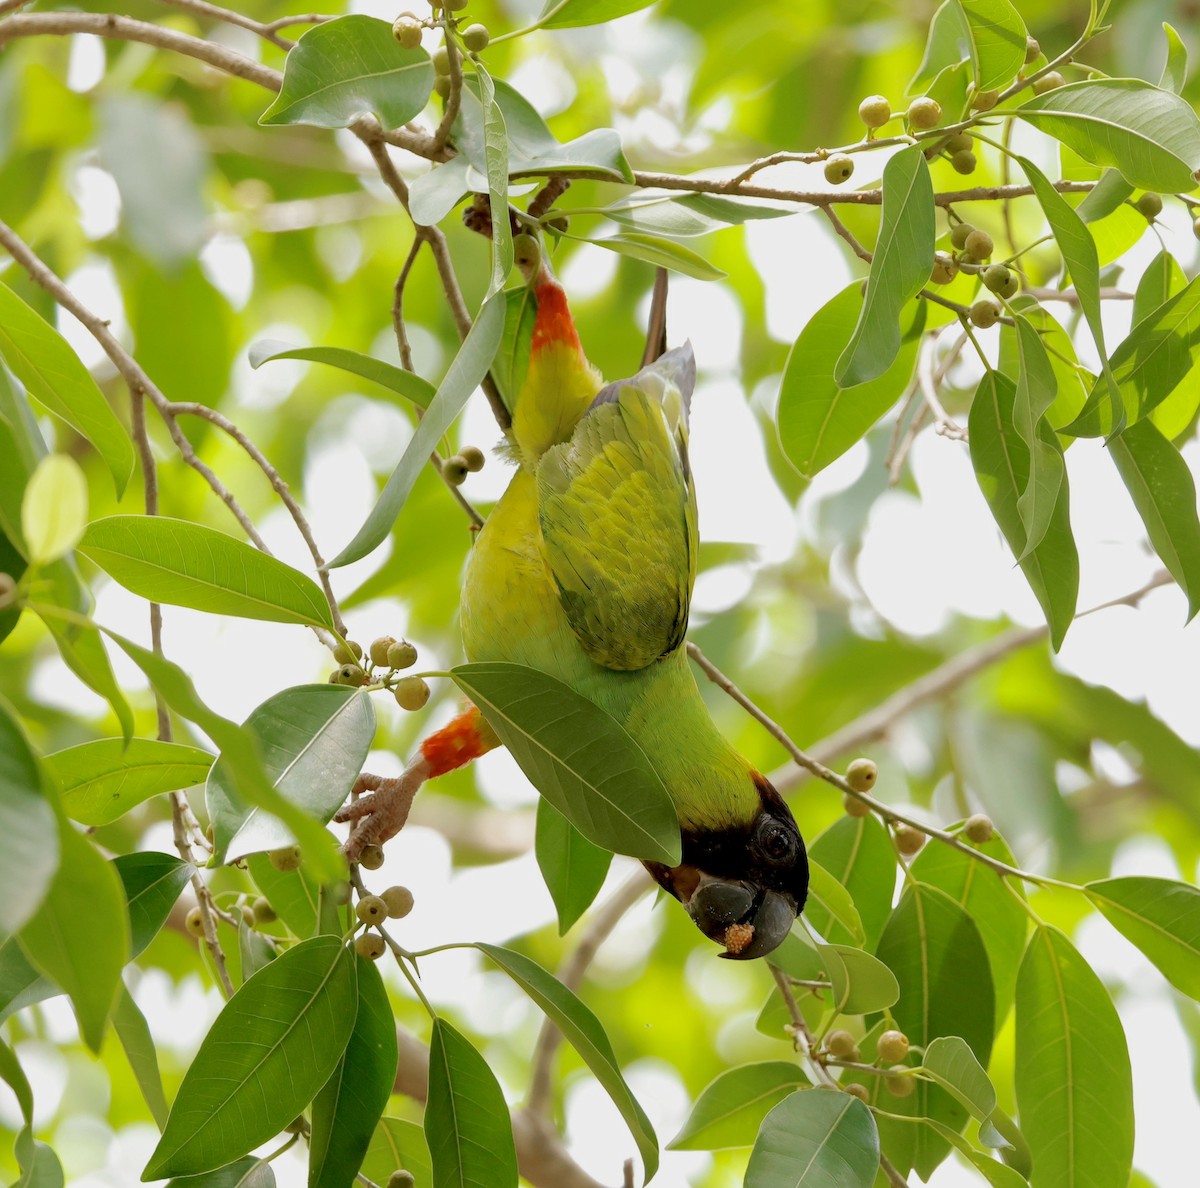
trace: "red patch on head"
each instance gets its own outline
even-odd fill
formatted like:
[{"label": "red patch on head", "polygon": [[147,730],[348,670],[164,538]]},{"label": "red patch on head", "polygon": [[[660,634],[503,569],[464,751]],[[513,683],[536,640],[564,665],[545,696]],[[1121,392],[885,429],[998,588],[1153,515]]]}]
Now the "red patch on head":
[{"label": "red patch on head", "polygon": [[581,352],[581,346],[564,291],[557,281],[546,276],[535,284],[534,291],[538,306],[531,344],[531,354],[536,355],[550,345],[562,344]]},{"label": "red patch on head", "polygon": [[474,706],[454,719],[445,727],[424,740],[420,748],[423,756],[430,768],[429,778],[433,778],[462,766],[485,753],[496,745],[493,737],[487,737],[480,729],[482,722],[480,711]]}]

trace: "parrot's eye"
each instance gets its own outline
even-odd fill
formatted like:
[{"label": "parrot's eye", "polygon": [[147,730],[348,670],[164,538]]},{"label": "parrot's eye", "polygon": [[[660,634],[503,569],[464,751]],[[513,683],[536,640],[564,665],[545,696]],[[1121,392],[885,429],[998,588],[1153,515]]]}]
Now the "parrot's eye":
[{"label": "parrot's eye", "polygon": [[766,859],[775,863],[782,864],[790,862],[796,857],[796,840],[791,831],[778,822],[768,821],[759,828],[757,840],[759,848]]}]

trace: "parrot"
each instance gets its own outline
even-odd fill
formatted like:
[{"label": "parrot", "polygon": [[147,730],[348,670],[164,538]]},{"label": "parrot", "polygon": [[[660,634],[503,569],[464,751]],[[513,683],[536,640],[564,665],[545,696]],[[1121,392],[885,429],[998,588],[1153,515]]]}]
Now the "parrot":
[{"label": "parrot", "polygon": [[[783,943],[805,903],[810,878],[805,844],[790,809],[770,782],[736,751],[713,723],[688,662],[685,640],[698,551],[697,502],[688,456],[688,424],[697,367],[690,342],[667,352],[630,378],[606,384],[586,357],[562,287],[540,252],[523,268],[537,304],[527,371],[516,400],[504,448],[516,465],[515,474],[476,537],[466,565],[460,606],[463,644],[467,660],[516,662],[554,676],[616,718],[641,746],[669,792],[679,821],[682,859],[675,867],[646,861],[650,875],[685,909],[701,932],[725,947],[722,956],[745,960],[765,955]],[[334,819],[354,823],[345,851],[353,861],[367,844],[380,844],[401,829],[419,785],[473,760],[501,743],[478,708],[470,704],[454,720],[425,739],[400,778],[360,775],[355,798]]]}]

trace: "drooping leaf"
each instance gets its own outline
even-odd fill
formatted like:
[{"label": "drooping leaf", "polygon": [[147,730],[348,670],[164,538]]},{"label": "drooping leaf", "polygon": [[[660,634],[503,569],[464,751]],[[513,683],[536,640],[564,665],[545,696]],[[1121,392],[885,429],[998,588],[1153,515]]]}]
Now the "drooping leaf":
[{"label": "drooping leaf", "polygon": [[491,366],[491,375],[510,413],[516,406],[517,397],[524,382],[528,366],[533,330],[536,319],[536,300],[531,286],[522,286],[505,291],[505,322],[501,342]]},{"label": "drooping leaf", "polygon": [[893,1133],[900,1132],[907,1147],[920,1141],[919,1134],[926,1130],[931,1137],[951,1146],[995,1188],[1028,1188],[1028,1179],[1012,1167],[1008,1166],[975,1147],[957,1131],[935,1119],[902,1116],[892,1112],[882,1116]]},{"label": "drooping leaf", "polygon": [[64,1173],[57,1155],[49,1145],[33,1138],[31,1127],[27,1126],[18,1133],[13,1149],[23,1174],[12,1188],[64,1188]]},{"label": "drooping leaf", "polygon": [[265,854],[250,854],[247,861],[251,875],[260,892],[268,899],[279,918],[295,935],[302,938],[316,935],[320,886],[305,866],[289,871],[277,870]]},{"label": "drooping leaf", "polygon": [[146,1104],[160,1131],[166,1124],[168,1109],[164,1092],[154,1043],[146,1020],[127,988],[121,986],[113,1016],[114,1028]]},{"label": "drooping leaf", "polygon": [[38,971],[26,955],[20,944],[18,937],[14,935],[0,944],[0,1024],[19,1010],[61,993],[58,987]]},{"label": "drooping leaf", "polygon": [[1187,80],[1188,60],[1187,48],[1177,31],[1168,22],[1163,22],[1163,30],[1167,40],[1167,54],[1159,84],[1161,88],[1181,95]]},{"label": "drooping leaf", "polygon": [[1196,171],[1200,169],[1200,120],[1189,104],[1176,95],[1140,80],[1107,78],[1072,83],[1032,97],[1016,111],[1020,118],[1065,144],[1090,163],[1117,168],[1131,185],[1144,190],[1172,193],[1191,191],[1196,185]]},{"label": "drooping leaf", "polygon": [[1087,896],[1118,931],[1139,948],[1175,987],[1196,1000],[1200,1000],[1200,889],[1185,883],[1142,875],[1104,880],[1087,884]]},{"label": "drooping leaf", "polygon": [[259,119],[260,125],[305,124],[328,128],[345,128],[364,112],[376,114],[387,129],[400,127],[423,111],[431,94],[435,75],[430,57],[422,48],[404,49],[395,41],[389,22],[363,15],[349,15],[321,23],[306,31],[286,58],[283,83],[279,95]]},{"label": "drooping leaf", "polygon": [[659,1167],[658,1141],[650,1121],[626,1084],[607,1035],[599,1021],[575,994],[535,962],[515,951],[479,942],[477,947],[513,978],[562,1033],[586,1064],[606,1091],[628,1126],[642,1157],[645,1181],[650,1181]]},{"label": "drooping leaf", "polygon": [[886,1009],[896,1004],[900,991],[896,976],[888,966],[872,955],[852,946],[836,945],[817,945],[818,952],[832,985],[832,1001],[837,1010],[846,1014],[866,1014]]},{"label": "drooping leaf", "polygon": [[1133,1156],[1133,1103],[1130,1065],[1125,1035],[1108,990],[1060,931],[1041,925],[1031,934],[1017,984],[1015,1086],[1022,1128],[1033,1154],[1033,1188],[1127,1188]]},{"label": "drooping leaf", "polygon": [[1027,319],[1018,314],[1013,318],[1016,324],[1019,368],[1013,407],[1013,426],[1028,449],[1029,465],[1025,487],[1017,501],[1017,508],[1026,535],[1024,556],[1040,545],[1050,525],[1065,473],[1065,466],[1061,450],[1047,440],[1042,430],[1043,418],[1057,397],[1057,378],[1050,362],[1050,357],[1038,333]]},{"label": "drooping leaf", "polygon": [[773,1108],[764,1120],[747,1167],[744,1188],[819,1188],[835,1185],[839,1188],[872,1188],[880,1162],[879,1136],[869,1108],[856,1098],[844,1093],[801,1089]]},{"label": "drooping leaf", "polygon": [[27,1126],[33,1122],[33,1097],[29,1082],[12,1048],[0,1039],[0,1076],[12,1090],[17,1100],[24,1121]]},{"label": "drooping leaf", "polygon": [[878,378],[892,366],[901,348],[900,314],[906,304],[924,287],[931,275],[936,233],[932,186],[927,163],[920,146],[914,145],[893,155],[885,165],[882,180],[883,201],[880,227],[863,305],[853,336],[835,365],[834,378],[841,387],[853,387]]},{"label": "drooping leaf", "polygon": [[927,1047],[922,1062],[922,1067],[929,1074],[967,1109],[971,1116],[982,1122],[990,1119],[997,1104],[995,1088],[969,1046],[958,1035],[935,1038]]},{"label": "drooping leaf", "polygon": [[541,28],[570,28],[605,23],[650,6],[655,0],[548,0],[537,23]]},{"label": "drooping leaf", "polygon": [[593,902],[602,887],[611,864],[612,852],[589,842],[546,798],[539,798],[536,813],[535,852],[538,864],[556,907],[560,935],[565,934]]},{"label": "drooping leaf", "polygon": [[810,855],[809,868],[809,900],[805,906],[811,922],[811,907],[821,907],[849,934],[856,945],[866,944],[866,939],[862,921],[847,889],[828,871]]},{"label": "drooping leaf", "polygon": [[[282,799],[315,820],[327,822],[347,798],[367,756],[375,734],[376,720],[370,694],[341,685],[313,685],[294,686],[271,696],[249,715],[242,727],[258,742],[265,771]],[[253,806],[238,799],[231,785],[228,764],[219,758],[209,773],[205,796],[214,832],[214,862],[227,862],[290,844],[294,839],[287,826],[262,805]]]},{"label": "drooping leaf", "polygon": [[213,760],[212,754],[192,746],[146,739],[133,739],[126,745],[122,739],[112,738],[83,743],[46,756],[45,762],[62,790],[62,805],[67,815],[83,824],[93,826],[111,823],[150,797],[204,782]]},{"label": "drooping leaf", "polygon": [[641,747],[614,718],[558,680],[525,666],[503,663],[475,663],[451,669],[456,683],[480,710],[537,790],[590,841],[615,852],[674,865],[681,855],[678,817],[669,794]]},{"label": "drooping leaf", "polygon": [[[873,816],[858,818],[842,816],[816,839],[809,850],[810,858],[824,866],[850,892],[870,946],[874,948],[890,911],[895,882],[895,854],[883,825]],[[851,943],[853,939],[820,904],[806,904],[804,914],[817,932],[832,942]]]},{"label": "drooping leaf", "polygon": [[434,396],[435,388],[428,381],[412,372],[353,350],[336,347],[320,347],[296,348],[275,340],[265,339],[252,344],[249,350],[250,365],[255,369],[272,360],[289,359],[319,362],[370,381],[404,398],[420,408],[426,408]]},{"label": "drooping leaf", "polygon": [[303,1110],[329,1078],[341,1058],[354,1025],[357,1006],[355,957],[339,938],[322,936],[300,942],[250,978],[225,1006],[207,1034],[180,1087],[163,1134],[143,1174],[144,1180],[212,1171],[240,1157],[278,1133]]},{"label": "drooping leaf", "polygon": [[111,473],[119,497],[123,492],[134,467],[134,451],[129,436],[88,371],[61,335],[18,297],[7,285],[0,283],[0,355],[33,396],[51,412],[72,426],[96,448]]},{"label": "drooping leaf", "polygon": [[80,539],[87,522],[88,500],[86,479],[78,463],[68,454],[49,454],[39,462],[26,486],[21,509],[22,534],[30,563],[41,565],[58,560],[72,550]]},{"label": "drooping leaf", "polygon": [[700,1093],[683,1127],[667,1146],[673,1150],[715,1150],[752,1145],[765,1114],[792,1092],[808,1085],[808,1079],[794,1062],[773,1061],[741,1065],[720,1074]]},{"label": "drooping leaf", "polygon": [[431,1159],[433,1188],[517,1188],[518,1176],[510,1118],[503,1094],[489,1066],[468,1040],[441,1017],[434,1020],[430,1054],[428,1098],[425,1111],[425,1133]]},{"label": "drooping leaf", "polygon": [[[1057,394],[1054,402],[1046,413],[1046,419],[1052,427],[1058,430],[1075,418],[1086,402],[1088,389],[1085,385],[1071,336],[1046,308],[1029,295],[1018,295],[1009,302],[1014,314],[1019,313],[1036,331],[1049,356],[1050,364],[1055,376]],[[997,369],[1007,375],[1015,382],[1019,379],[1021,364],[1017,343],[1016,326],[999,326],[1000,343]]]},{"label": "drooping leaf", "polygon": [[473,392],[486,375],[501,341],[505,318],[505,301],[498,293],[484,303],[468,335],[446,374],[416,431],[368,517],[353,539],[329,564],[330,569],[346,565],[367,555],[387,537],[422,468]]},{"label": "drooping leaf", "polygon": [[116,857],[112,862],[123,887],[129,919],[131,960],[140,955],[155,937],[166,921],[183,888],[194,873],[193,866],[172,855],[151,851],[140,851]]},{"label": "drooping leaf", "polygon": [[721,280],[727,274],[698,253],[664,237],[633,232],[624,233],[585,241],[613,252],[704,281]]},{"label": "drooping leaf", "polygon": [[780,445],[791,462],[807,478],[813,477],[863,437],[900,397],[913,374],[920,337],[902,343],[892,364],[874,380],[844,389],[834,377],[835,368],[854,332],[863,308],[862,284],[856,281],[834,297],[810,318],[789,353],[781,383],[777,418]]},{"label": "drooping leaf", "polygon": [[[490,75],[479,62],[475,60],[472,64],[479,91],[482,114],[483,153],[491,211],[508,211],[508,180],[509,166],[508,139],[504,117],[496,98],[496,88]],[[485,298],[490,298],[503,289],[513,264],[513,242],[510,222],[505,216],[492,220],[492,259],[491,276]]]},{"label": "drooping leaf", "polygon": [[1081,219],[1086,223],[1099,222],[1120,209],[1134,191],[1134,187],[1129,184],[1117,170],[1109,168],[1104,171],[1092,189],[1085,196],[1076,209]]},{"label": "drooping leaf", "polygon": [[270,1163],[254,1157],[245,1157],[214,1171],[191,1176],[172,1177],[165,1188],[276,1188],[276,1179]]},{"label": "drooping leaf", "polygon": [[956,0],[968,33],[969,54],[972,62],[976,92],[1002,89],[1011,83],[1025,62],[1028,35],[1024,22],[1009,0]]},{"label": "drooping leaf", "polygon": [[114,515],[91,522],[84,535],[79,549],[128,590],[148,600],[250,619],[333,627],[330,608],[316,583],[294,568],[229,535],[198,524],[162,516]]}]

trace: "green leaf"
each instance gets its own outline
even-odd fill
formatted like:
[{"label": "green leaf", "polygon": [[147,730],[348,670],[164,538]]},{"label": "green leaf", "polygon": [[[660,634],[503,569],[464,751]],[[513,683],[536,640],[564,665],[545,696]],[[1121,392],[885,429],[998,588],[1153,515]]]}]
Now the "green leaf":
[{"label": "green leaf", "polygon": [[249,619],[333,627],[329,606],[316,583],[294,568],[229,535],[188,521],[159,516],[114,515],[91,522],[84,535],[79,549],[124,587],[147,600]]},{"label": "green leaf", "polygon": [[353,1030],[337,1068],[313,1101],[308,1188],[342,1188],[352,1182],[363,1162],[378,1123],[389,1100],[397,1070],[396,1026],[382,977],[374,963],[362,957],[356,958],[358,969],[358,1007]]},{"label": "green leaf", "polygon": [[834,377],[835,367],[852,338],[863,308],[862,285],[856,281],[830,300],[810,318],[791,349],[782,376],[777,416],[780,445],[792,464],[807,478],[813,477],[862,438],[873,425],[893,406],[909,382],[915,366],[919,337],[903,343],[891,365],[875,379],[851,388],[842,387]]},{"label": "green leaf", "polygon": [[410,442],[368,517],[353,539],[329,564],[329,569],[346,565],[365,556],[386,539],[418,476],[442,436],[451,426],[471,394],[486,375],[500,343],[504,328],[506,303],[498,294],[484,302],[466,339],[453,361]]},{"label": "green leaf", "polygon": [[372,382],[404,398],[420,408],[427,408],[436,391],[431,383],[414,373],[359,352],[340,347],[321,347],[295,348],[279,341],[267,339],[251,344],[248,354],[251,367],[257,369],[267,362],[282,359],[292,359],[323,363]]},{"label": "green leaf", "polygon": [[[965,1040],[983,1065],[990,1056],[995,1020],[994,993],[988,956],[976,924],[961,906],[940,890],[917,883],[909,883],[876,948],[876,955],[890,967],[899,982],[900,996],[891,1014],[914,1045],[926,1047],[939,1036],[958,1036]],[[940,1087],[919,1083],[910,1098],[896,1100],[895,1112],[934,1118],[960,1131],[968,1113]],[[931,1132],[918,1131],[914,1149],[894,1154],[892,1161],[914,1166],[925,1179],[946,1155],[946,1143]],[[889,1127],[884,1127],[884,1144],[890,1152]],[[962,993],[963,986],[971,986],[971,994]]]},{"label": "green leaf", "polygon": [[260,892],[268,899],[281,921],[298,937],[314,936],[317,932],[319,885],[304,865],[294,871],[278,871],[265,854],[252,854],[246,859],[251,875]]},{"label": "green leaf", "polygon": [[21,946],[17,936],[13,936],[0,944],[0,1024],[17,1011],[61,993],[59,989],[32,965]]},{"label": "green leaf", "polygon": [[808,1085],[808,1080],[796,1063],[774,1061],[742,1065],[719,1074],[701,1093],[683,1127],[667,1146],[673,1150],[718,1150],[752,1145],[765,1114],[792,1092]]},{"label": "green leaf", "polygon": [[140,955],[154,938],[165,923],[183,888],[195,872],[191,865],[172,855],[150,851],[141,851],[116,857],[112,863],[123,885],[130,926],[130,961]]},{"label": "green leaf", "polygon": [[27,1126],[18,1134],[15,1145],[15,1154],[23,1174],[12,1188],[64,1188],[64,1174],[57,1155],[48,1145],[33,1138],[31,1128]]},{"label": "green leaf", "polygon": [[[1087,394],[1071,336],[1046,308],[1027,295],[1019,295],[1010,302],[1011,309],[1031,324],[1046,348],[1056,380],[1057,397],[1045,417],[1052,427],[1060,429],[1078,414],[1086,402]],[[1015,381],[1019,380],[1021,363],[1017,345],[1017,327],[1002,324],[999,328],[1000,347],[997,368]]]},{"label": "green leaf", "polygon": [[823,907],[831,918],[845,930],[856,944],[861,946],[866,943],[865,931],[860,917],[849,892],[835,877],[810,855],[809,868],[809,901],[806,905],[806,913],[811,924],[811,906]]},{"label": "green leaf", "polygon": [[378,1124],[361,1171],[376,1183],[385,1184],[394,1170],[408,1170],[413,1174],[418,1188],[428,1188],[433,1183],[428,1148],[422,1128],[417,1124],[399,1118],[385,1117]]},{"label": "green leaf", "polygon": [[1177,32],[1169,23],[1163,22],[1162,27],[1167,40],[1167,54],[1159,84],[1161,88],[1181,95],[1187,80],[1188,54],[1186,46]]},{"label": "green leaf", "polygon": [[139,804],[156,795],[193,786],[204,781],[212,764],[213,754],[191,746],[145,739],[133,739],[126,745],[123,739],[110,738],[80,744],[46,756],[45,763],[62,791],[62,806],[69,817],[83,824],[93,826],[111,823]]},{"label": "green leaf", "polygon": [[911,95],[925,93],[930,84],[945,70],[957,66],[970,57],[970,44],[962,9],[957,0],[943,0],[932,16],[922,61],[916,73],[907,85],[906,93]]},{"label": "green leaf", "polygon": [[79,540],[87,523],[88,499],[86,479],[78,463],[67,454],[49,454],[39,462],[25,489],[21,510],[22,534],[31,564],[42,565],[55,561],[72,550]]},{"label": "green leaf", "polygon": [[58,832],[53,809],[46,799],[37,761],[21,729],[4,704],[0,701],[0,943],[21,929],[34,914],[51,884],[59,865]]},{"label": "green leaf", "polygon": [[792,1094],[770,1111],[763,1122],[746,1171],[744,1188],[867,1188],[874,1184],[880,1161],[879,1135],[868,1106],[850,1095],[837,1092],[803,1090]]},{"label": "green leaf", "polygon": [[518,395],[524,383],[529,361],[533,330],[536,319],[536,300],[531,286],[523,285],[505,292],[505,322],[500,345],[491,366],[491,375],[510,413],[515,408]]},{"label": "green leaf", "polygon": [[841,387],[853,387],[878,378],[891,367],[900,351],[902,340],[899,319],[904,306],[927,284],[931,274],[936,233],[932,185],[926,160],[919,145],[914,145],[891,156],[884,168],[882,180],[883,199],[881,221],[862,310],[853,335],[834,368],[834,378]]},{"label": "green leaf", "polygon": [[1155,551],[1188,598],[1190,620],[1200,609],[1200,517],[1197,513],[1195,484],[1189,467],[1176,448],[1150,420],[1140,420],[1109,440],[1109,453],[1142,519]]},{"label": "green leaf", "polygon": [[1118,931],[1139,948],[1177,989],[1200,1001],[1200,890],[1191,885],[1166,879],[1139,876],[1109,879],[1087,884],[1087,896]]},{"label": "green leaf", "polygon": [[567,28],[606,23],[620,17],[640,10],[650,6],[655,0],[547,0],[543,13],[538,19],[537,26],[547,28]]},{"label": "green leaf", "polygon": [[1134,191],[1134,187],[1129,184],[1116,169],[1105,169],[1091,191],[1086,194],[1076,209],[1079,216],[1085,223],[1099,222],[1121,208]]},{"label": "green leaf", "polygon": [[165,1188],[276,1188],[276,1179],[270,1163],[254,1157],[245,1157],[214,1171],[192,1176],[173,1177]]},{"label": "green leaf", "polygon": [[265,937],[243,919],[238,921],[238,954],[242,983],[246,981],[276,957],[277,951]]},{"label": "green leaf", "polygon": [[425,1132],[431,1159],[433,1188],[517,1188],[518,1178],[511,1124],[504,1096],[491,1069],[469,1041],[441,1017],[435,1017],[430,1050],[428,1098],[425,1111]]},{"label": "green leaf", "polygon": [[[855,818],[843,815],[817,837],[809,849],[810,860],[821,864],[848,890],[853,900],[870,946],[875,945],[890,913],[896,873],[895,853],[884,828],[874,816]],[[820,904],[810,903],[805,906],[804,914],[814,929],[830,941],[844,943],[854,939]]]},{"label": "green leaf", "polygon": [[118,496],[123,493],[134,467],[134,450],[128,435],[90,374],[62,336],[19,298],[7,285],[0,283],[0,355],[33,396],[51,412],[72,426],[96,448],[112,475]]},{"label": "green leaf", "polygon": [[896,976],[882,961],[857,948],[841,945],[818,945],[817,949],[833,987],[833,1005],[838,1012],[846,1014],[866,1014],[886,1009],[897,1002],[900,991]]},{"label": "green leaf", "polygon": [[1117,168],[1131,185],[1144,190],[1172,193],[1187,192],[1195,188],[1200,161],[1200,121],[1188,103],[1176,95],[1137,79],[1109,79],[1072,83],[1032,97],[1016,111],[1017,116],[1060,141],[1090,163]]},{"label": "green leaf", "polygon": [[404,49],[394,40],[389,22],[362,15],[351,15],[325,22],[307,30],[287,56],[280,94],[258,120],[263,125],[305,124],[326,128],[347,128],[358,116],[369,112],[378,116],[385,128],[399,128],[422,112],[429,100],[435,77],[430,57],[422,48]]},{"label": "green leaf", "polygon": [[956,0],[968,32],[969,54],[973,68],[976,91],[1000,90],[1011,83],[1025,63],[1028,36],[1024,22],[1009,0]]},{"label": "green leaf", "polygon": [[733,225],[740,225],[748,221],[784,217],[795,213],[794,209],[704,193],[679,195],[666,191],[640,191],[607,206],[602,212],[609,218],[637,231],[674,237],[700,236]]},{"label": "green leaf", "polygon": [[1040,544],[1050,526],[1065,474],[1065,465],[1062,453],[1053,437],[1047,440],[1042,428],[1044,416],[1057,397],[1057,379],[1041,337],[1027,319],[1018,314],[1013,317],[1016,324],[1019,366],[1013,409],[1013,427],[1028,449],[1029,463],[1026,484],[1017,502],[1017,508],[1025,533],[1025,548],[1021,560]]},{"label": "green leaf", "polygon": [[146,1019],[127,989],[122,985],[113,1014],[114,1027],[144,1099],[160,1131],[166,1126],[168,1111],[154,1044]]},{"label": "green leaf", "polygon": [[1135,327],[1156,311],[1166,302],[1187,286],[1186,274],[1172,255],[1164,249],[1157,254],[1147,267],[1139,281],[1135,292],[1132,309],[1131,327]]},{"label": "green leaf", "polygon": [[674,866],[680,859],[681,849],[678,818],[670,795],[641,747],[613,717],[560,681],[526,666],[503,663],[459,665],[450,671],[457,684],[480,710],[537,790],[591,842],[615,852]]},{"label": "green leaf", "polygon": [[1133,1155],[1133,1103],[1130,1065],[1126,1039],[1109,991],[1060,931],[1040,925],[1030,939],[1019,973],[1016,1001],[1015,1087],[1022,1128],[1032,1152],[1035,1188],[1127,1188]]},{"label": "green leaf", "polygon": [[926,1049],[922,1063],[924,1070],[957,1099],[972,1117],[982,1122],[990,1119],[997,1105],[996,1091],[987,1074],[966,1042],[956,1035],[935,1038]]},{"label": "green leaf", "polygon": [[21,944],[35,965],[71,998],[83,1040],[92,1052],[98,1052],[121,984],[120,975],[130,953],[130,928],[121,883],[113,867],[62,817],[59,830],[60,865],[43,903],[20,933]]},{"label": "green leaf", "polygon": [[[478,87],[482,113],[483,152],[491,211],[507,211],[509,206],[508,191],[508,175],[509,171],[508,142],[504,117],[496,100],[496,89],[491,77],[478,60],[472,63]],[[485,297],[489,298],[502,290],[513,265],[513,244],[511,227],[508,218],[500,217],[492,221],[492,259],[491,276]]]},{"label": "green leaf", "polygon": [[626,232],[608,237],[582,240],[604,248],[612,252],[665,268],[702,281],[712,281],[724,278],[727,274],[696,252],[664,237],[633,232]]},{"label": "green leaf", "polygon": [[[21,508],[30,472],[23,466],[17,431],[9,420],[0,412],[0,456],[8,460],[8,464],[0,469],[0,532],[7,538],[7,542],[22,561],[28,559],[28,550],[21,531]],[[15,577],[20,575],[11,572],[7,556],[3,558],[4,571]]]},{"label": "green leaf", "polygon": [[536,813],[535,854],[544,879],[556,907],[560,935],[564,935],[592,903],[603,885],[612,860],[612,852],[590,842],[545,798],[539,796]]},{"label": "green leaf", "polygon": [[[363,690],[326,684],[291,687],[273,695],[251,712],[242,727],[259,743],[264,768],[278,795],[289,804],[324,824],[346,800],[362,767],[375,736],[376,720],[370,695]],[[287,827],[264,806],[243,803],[232,787],[228,763],[219,758],[209,773],[205,796],[214,832],[214,862],[223,863],[290,844],[294,839]]]},{"label": "green leaf", "polygon": [[885,1126],[893,1128],[901,1124],[906,1146],[921,1142],[920,1132],[927,1130],[948,1146],[953,1146],[987,1181],[994,1188],[1028,1188],[1027,1177],[972,1146],[961,1134],[935,1119],[902,1116],[895,1113],[884,1114]]},{"label": "green leaf", "polygon": [[10,1086],[17,1100],[25,1125],[31,1125],[33,1114],[33,1102],[32,1091],[27,1078],[12,1048],[0,1039],[0,1077]]},{"label": "green leaf", "polygon": [[575,994],[535,962],[515,951],[484,943],[477,943],[477,947],[513,978],[562,1033],[606,1091],[628,1126],[642,1157],[645,1182],[651,1180],[659,1168],[658,1141],[649,1119],[625,1083],[610,1042],[600,1022]]},{"label": "green leaf", "polygon": [[[1050,525],[1038,547],[1027,551],[1025,530],[1017,505],[1029,475],[1029,451],[1014,429],[1013,412],[1016,390],[1012,381],[1000,372],[987,371],[975,394],[968,420],[971,458],[979,484],[994,517],[1047,617],[1053,646],[1057,651],[1074,617],[1078,590],[1078,555],[1070,524],[1068,483],[1064,474]],[[1057,439],[1043,421],[1040,432],[1046,445],[1057,445]]]},{"label": "green leaf", "polygon": [[248,980],[226,1005],[207,1034],[180,1087],[163,1134],[142,1176],[146,1180],[211,1171],[245,1154],[283,1129],[307,1106],[335,1070],[354,1027],[357,1005],[355,958],[338,937],[320,936],[298,943]]}]

